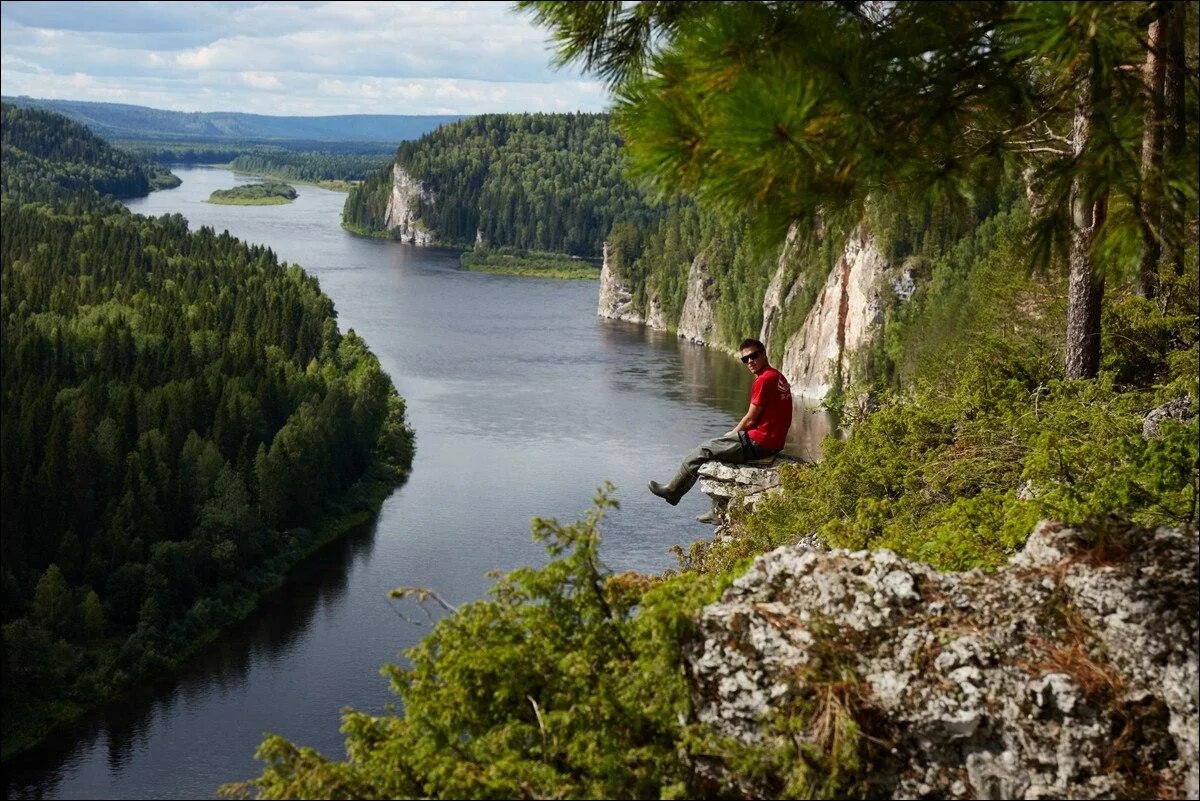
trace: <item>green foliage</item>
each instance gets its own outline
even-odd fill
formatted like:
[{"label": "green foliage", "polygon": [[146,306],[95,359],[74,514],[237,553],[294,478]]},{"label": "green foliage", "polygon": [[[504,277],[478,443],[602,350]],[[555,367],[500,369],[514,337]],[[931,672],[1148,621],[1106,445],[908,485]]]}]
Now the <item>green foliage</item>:
[{"label": "green foliage", "polygon": [[229,164],[230,170],[308,182],[347,181],[363,181],[370,174],[379,171],[389,160],[390,154],[386,152],[374,153],[336,153],[324,151],[305,151],[297,152],[275,147],[256,147],[251,151],[238,154]]},{"label": "green foliage", "polygon": [[488,599],[472,602],[439,622],[431,634],[408,653],[410,667],[391,666],[385,669],[404,705],[404,716],[347,713],[344,720],[349,759],[338,763],[272,735],[257,754],[266,763],[262,777],[225,792],[256,792],[262,797],[644,797],[685,796],[690,778],[687,757],[676,748],[690,714],[686,682],[680,668],[680,645],[692,629],[690,611],[712,600],[723,584],[719,577],[684,577],[663,581],[632,574],[612,575],[598,559],[599,525],[604,509],[616,504],[602,491],[587,519],[569,525],[535,518],[532,531],[553,558],[542,568],[521,568],[496,581]]},{"label": "green foliage", "polygon": [[1195,524],[1195,467],[1198,459],[1196,422],[1166,424],[1160,438],[1145,439],[1141,430],[1142,417],[1157,404],[1153,391],[1116,392],[1110,381],[1072,382],[1026,376],[1021,362],[1004,364],[1000,352],[979,354],[977,362],[961,365],[970,375],[955,391],[928,384],[885,401],[882,408],[857,425],[846,440],[827,439],[821,463],[782,470],[784,494],[761,505],[743,524],[747,533],[737,546],[707,557],[712,565],[814,534],[831,545],[856,549],[886,547],[946,570],[1000,566],[1021,544],[1039,518],[1076,523],[1111,514],[1144,526]]},{"label": "green foliage", "polygon": [[600,271],[598,267],[577,257],[570,257],[559,254],[525,250],[509,247],[491,247],[480,243],[470,251],[465,251],[460,257],[461,267],[474,271],[533,277],[584,280],[594,280],[599,278]]},{"label": "green foliage", "polygon": [[[488,114],[448,124],[414,142],[403,143],[396,152],[396,164],[431,193],[433,201],[419,206],[416,217],[444,243],[472,247],[479,234],[488,244],[595,258],[601,255],[602,243],[614,222],[650,213],[638,194],[622,177],[621,144],[604,114]],[[382,230],[392,183],[391,167],[367,178],[362,187],[350,193],[342,216],[346,224],[369,230]]]},{"label": "green foliage", "polygon": [[[151,188],[151,175],[155,170],[135,157],[114,148],[82,126],[54,113],[31,108],[19,108],[5,103],[0,108],[0,126],[4,171],[0,179],[0,192],[21,194],[26,197],[44,199],[81,190],[90,190],[118,197],[134,197],[147,194]],[[165,177],[156,174],[158,184],[164,183]]]},{"label": "green foliage", "polygon": [[261,183],[244,184],[225,190],[213,190],[207,202],[221,204],[246,205],[264,205],[289,203],[298,196],[296,189],[287,183],[269,181]]}]

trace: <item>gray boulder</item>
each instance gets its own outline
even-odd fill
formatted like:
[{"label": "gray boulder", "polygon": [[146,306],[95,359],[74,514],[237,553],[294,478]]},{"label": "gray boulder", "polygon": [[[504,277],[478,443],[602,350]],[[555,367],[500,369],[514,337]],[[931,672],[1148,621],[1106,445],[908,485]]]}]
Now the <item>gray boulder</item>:
[{"label": "gray boulder", "polygon": [[[1085,531],[1043,521],[1007,567],[996,572],[943,573],[886,551],[818,551],[794,545],[765,554],[699,618],[699,634],[684,656],[699,720],[749,747],[770,746],[782,740],[777,715],[830,690],[830,664],[842,664],[853,675],[854,717],[875,744],[869,780],[874,793],[896,797],[1093,798],[1149,792],[1198,796],[1198,566],[1196,533],[1165,529],[1149,531],[1117,526]],[[748,786],[709,764],[702,767],[730,792],[754,795],[766,792],[763,785]]]}]

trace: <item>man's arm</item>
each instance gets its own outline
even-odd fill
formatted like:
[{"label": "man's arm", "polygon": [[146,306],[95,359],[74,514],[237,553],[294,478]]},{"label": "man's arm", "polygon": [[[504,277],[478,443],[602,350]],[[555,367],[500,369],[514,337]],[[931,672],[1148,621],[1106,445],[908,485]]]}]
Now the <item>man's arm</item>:
[{"label": "man's arm", "polygon": [[730,436],[735,435],[738,431],[748,430],[754,427],[758,421],[762,411],[762,407],[755,404],[751,403],[746,413],[736,427],[727,432],[726,436]]}]

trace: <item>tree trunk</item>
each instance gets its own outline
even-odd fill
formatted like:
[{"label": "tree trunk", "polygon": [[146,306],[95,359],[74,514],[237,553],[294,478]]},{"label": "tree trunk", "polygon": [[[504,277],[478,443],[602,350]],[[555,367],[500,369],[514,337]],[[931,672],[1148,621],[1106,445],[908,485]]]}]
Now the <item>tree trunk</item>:
[{"label": "tree trunk", "polygon": [[1097,274],[1092,252],[1097,232],[1105,220],[1107,209],[1107,194],[1094,191],[1094,182],[1081,158],[1086,149],[1091,133],[1094,104],[1092,97],[1094,83],[1090,75],[1081,81],[1077,96],[1072,133],[1072,147],[1076,165],[1070,196],[1071,226],[1068,272],[1068,296],[1065,377],[1069,379],[1092,378],[1098,373],[1100,349],[1100,316],[1104,287],[1103,277]]},{"label": "tree trunk", "polygon": [[[1187,70],[1185,46],[1187,3],[1169,3],[1163,19],[1163,34],[1162,53],[1164,64],[1164,151],[1168,169],[1179,169],[1178,160],[1185,158],[1186,134],[1185,89]],[[1184,243],[1186,235],[1185,202],[1178,191],[1173,191],[1170,204],[1165,204],[1163,226],[1168,247],[1168,258],[1178,275],[1184,273]]]},{"label": "tree trunk", "polygon": [[1147,33],[1147,52],[1143,70],[1143,85],[1145,104],[1141,162],[1140,220],[1144,249],[1138,270],[1139,290],[1144,298],[1153,298],[1157,292],[1157,272],[1161,249],[1159,228],[1162,220],[1161,190],[1164,113],[1163,91],[1165,59],[1161,57],[1163,20],[1161,16],[1150,23]]}]

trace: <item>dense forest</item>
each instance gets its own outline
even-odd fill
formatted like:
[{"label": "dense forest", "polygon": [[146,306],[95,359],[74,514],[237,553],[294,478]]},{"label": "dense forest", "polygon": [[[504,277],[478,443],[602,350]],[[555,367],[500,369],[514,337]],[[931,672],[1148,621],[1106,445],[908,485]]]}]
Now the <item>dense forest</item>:
[{"label": "dense forest", "polygon": [[112,147],[82,126],[52,112],[3,104],[0,108],[0,127],[5,170],[0,178],[0,190],[28,197],[45,198],[86,188],[119,198],[143,196],[153,189],[178,185],[178,180],[142,159]]},{"label": "dense forest", "polygon": [[[654,576],[611,572],[598,557],[604,511],[615,504],[606,489],[578,523],[534,519],[533,537],[547,546],[549,563],[500,576],[487,598],[459,607],[387,672],[401,703],[382,714],[345,712],[346,756],[327,756],[272,735],[261,745],[262,775],[227,789],[272,798],[309,796],[482,798],[501,797],[889,797],[898,769],[888,756],[904,729],[881,729],[853,632],[825,632],[819,618],[777,629],[810,638],[804,663],[745,740],[700,719],[687,656],[698,648],[698,615],[768,550],[808,542],[849,550],[885,548],[944,570],[994,569],[1009,562],[1040,519],[1088,528],[1094,548],[1079,555],[1103,564],[1124,559],[1130,526],[1178,528],[1195,542],[1200,486],[1200,430],[1197,423],[1200,280],[1197,249],[1197,32],[1195,3],[576,3],[520,2],[553,37],[561,57],[609,84],[629,168],[667,204],[662,218],[614,220],[609,252],[643,299],[658,294],[669,322],[678,319],[689,265],[699,254],[708,257],[726,336],[743,336],[761,325],[763,291],[782,254],[798,291],[787,300],[797,327],[856,225],[868,226],[891,265],[910,267],[917,287],[905,304],[886,297],[876,340],[859,354],[861,386],[838,388],[833,405],[853,390],[865,402],[841,410],[847,436],[826,438],[819,463],[780,467],[782,489],[751,512],[735,512],[722,537],[678,549],[679,569]],[[1028,620],[1029,634],[1080,658],[1037,667],[1067,671],[1089,696],[1120,711],[1122,687],[1106,655],[1064,602],[1044,619]],[[1160,764],[1126,764],[1146,723],[1128,716],[1096,775],[1115,796],[1181,796],[1185,778]],[[938,634],[953,639],[973,630],[970,616]],[[963,780],[953,794],[986,793]]]},{"label": "dense forest", "polygon": [[306,151],[296,152],[273,148],[255,148],[252,152],[238,154],[230,163],[230,168],[237,171],[309,182],[328,181],[363,181],[369,175],[378,171],[389,158],[388,153],[373,153],[359,154],[318,151]]},{"label": "dense forest", "polygon": [[253,608],[256,596],[299,559],[382,499],[408,469],[413,448],[402,401],[361,338],[339,332],[331,302],[299,267],[281,264],[272,251],[205,228],[190,233],[182,216],[138,217],[91,187],[144,186],[133,163],[77,125],[44,111],[11,112],[5,107],[0,290],[3,354],[0,441],[3,569],[0,578],[4,648],[5,758],[37,737],[52,723],[116,693],[134,678],[160,672],[211,638],[218,627]]},{"label": "dense forest", "polygon": [[301,162],[306,170],[315,168],[337,174],[361,170],[362,164],[353,160],[355,156],[366,157],[375,168],[389,160],[395,152],[393,146],[377,141],[323,141],[301,140],[264,144],[253,141],[189,141],[146,139],[125,139],[115,138],[107,140],[115,147],[161,164],[228,164],[240,156],[259,158],[282,165],[291,163],[303,153],[307,156]]},{"label": "dense forest", "polygon": [[[395,164],[428,190],[433,200],[421,203],[417,216],[442,242],[469,248],[479,237],[491,245],[592,257],[601,255],[602,244],[614,222],[653,215],[643,198],[622,176],[621,141],[604,114],[488,114],[453,123],[398,147]],[[348,197],[342,218],[349,228],[382,232],[392,182],[391,166],[371,176]]]}]

